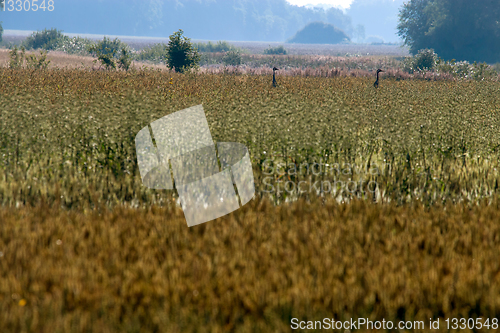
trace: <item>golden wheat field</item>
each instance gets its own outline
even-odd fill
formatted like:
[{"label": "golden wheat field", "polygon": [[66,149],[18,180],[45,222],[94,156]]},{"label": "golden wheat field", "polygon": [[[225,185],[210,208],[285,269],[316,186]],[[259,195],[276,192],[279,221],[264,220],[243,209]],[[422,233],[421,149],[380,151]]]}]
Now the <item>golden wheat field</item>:
[{"label": "golden wheat field", "polygon": [[[477,319],[490,327],[459,329],[465,332],[496,331],[500,309],[500,246],[499,157],[500,83],[493,81],[407,79],[388,75],[375,90],[372,77],[337,74],[330,77],[294,75],[278,76],[278,87],[272,88],[270,76],[229,73],[179,74],[159,69],[112,72],[88,69],[53,68],[45,71],[0,68],[0,332],[291,332],[292,321],[355,320],[424,322],[424,328],[391,331],[448,332],[445,319]],[[148,189],[142,185],[135,154],[135,134],[152,121],[184,108],[202,103],[214,141],[244,143],[250,151],[256,187],[256,197],[241,209],[208,223],[188,228],[174,191]],[[431,329],[428,321],[440,319],[440,329]],[[360,326],[352,331],[367,332],[377,330]]]}]

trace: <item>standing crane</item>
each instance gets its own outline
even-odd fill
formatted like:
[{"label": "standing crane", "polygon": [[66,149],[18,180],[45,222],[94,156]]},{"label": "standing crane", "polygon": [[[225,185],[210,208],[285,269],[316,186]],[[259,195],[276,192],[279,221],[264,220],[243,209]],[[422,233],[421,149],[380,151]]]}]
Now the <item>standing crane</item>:
[{"label": "standing crane", "polygon": [[276,87],[277,84],[275,76],[275,71],[279,70],[278,68],[274,67],[273,68],[273,79],[272,83],[273,87]]},{"label": "standing crane", "polygon": [[376,73],[376,81],[374,83],[374,87],[377,88],[378,88],[379,74],[380,72],[384,72],[383,70],[379,69],[378,69]]}]

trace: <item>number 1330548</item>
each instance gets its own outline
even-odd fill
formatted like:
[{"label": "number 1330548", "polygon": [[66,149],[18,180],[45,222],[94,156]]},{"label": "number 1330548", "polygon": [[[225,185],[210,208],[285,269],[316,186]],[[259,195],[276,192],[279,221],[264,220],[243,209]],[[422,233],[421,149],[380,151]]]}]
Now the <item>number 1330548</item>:
[{"label": "number 1330548", "polygon": [[54,11],[54,0],[0,0],[0,9],[3,8],[3,11],[8,11],[12,12],[15,11],[19,12],[24,11],[24,12],[31,11]]}]

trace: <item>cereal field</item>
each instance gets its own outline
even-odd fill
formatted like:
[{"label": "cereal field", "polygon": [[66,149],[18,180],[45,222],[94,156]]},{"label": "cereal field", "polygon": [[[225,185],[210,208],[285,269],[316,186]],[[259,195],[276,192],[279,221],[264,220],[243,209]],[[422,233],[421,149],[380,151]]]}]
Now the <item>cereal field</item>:
[{"label": "cereal field", "polygon": [[[298,75],[278,75],[278,87],[272,88],[270,75],[231,73],[178,74],[159,69],[111,72],[82,69],[50,69],[46,71],[0,69],[0,332],[290,332],[292,317],[307,320],[366,318],[373,320],[423,320],[429,332],[429,318],[441,319],[440,331],[446,331],[445,318],[497,318],[500,314],[500,264],[500,236],[498,190],[500,146],[500,84],[495,81],[474,81],[443,79],[428,80],[387,75],[375,90],[372,76],[352,76],[340,71],[327,77]],[[211,222],[188,229],[174,192],[148,189],[142,186],[136,160],[134,140],[138,131],[151,122],[173,112],[198,104],[203,105],[214,142],[241,142],[250,149],[257,196],[242,209]]]}]

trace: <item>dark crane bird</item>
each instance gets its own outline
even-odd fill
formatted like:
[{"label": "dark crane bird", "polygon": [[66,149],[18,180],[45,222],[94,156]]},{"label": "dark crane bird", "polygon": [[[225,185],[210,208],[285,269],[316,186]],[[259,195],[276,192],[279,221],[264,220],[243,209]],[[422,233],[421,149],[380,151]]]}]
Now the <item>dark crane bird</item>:
[{"label": "dark crane bird", "polygon": [[376,81],[374,83],[374,87],[377,88],[378,88],[379,82],[378,84],[379,80],[379,74],[380,72],[384,72],[383,70],[379,69],[378,69],[376,73]]},{"label": "dark crane bird", "polygon": [[277,84],[275,76],[275,72],[280,69],[277,69],[279,68],[273,67],[273,79],[272,83],[273,87],[276,87]]}]

